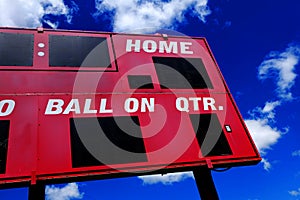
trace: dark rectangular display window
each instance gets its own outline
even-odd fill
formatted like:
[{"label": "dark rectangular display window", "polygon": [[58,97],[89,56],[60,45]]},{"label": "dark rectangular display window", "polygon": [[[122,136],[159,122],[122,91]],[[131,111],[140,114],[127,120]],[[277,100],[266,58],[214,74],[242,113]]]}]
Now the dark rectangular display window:
[{"label": "dark rectangular display window", "polygon": [[74,168],[81,167],[103,165],[120,164],[140,162],[146,162],[147,158],[144,144],[138,118],[137,116],[121,116],[117,117],[110,117],[88,118],[71,118],[70,121],[71,146],[72,158],[72,165]]},{"label": "dark rectangular display window", "polygon": [[130,89],[153,89],[154,87],[152,80],[150,75],[129,75],[128,78],[129,85]]},{"label": "dark rectangular display window", "polygon": [[7,157],[8,143],[9,127],[10,123],[9,120],[0,120],[0,174],[4,174],[6,170],[6,163]]},{"label": "dark rectangular display window", "polygon": [[49,63],[50,67],[85,67],[106,68],[111,67],[111,63],[109,53],[107,41],[105,37],[97,37],[77,36],[55,35],[49,35],[49,52],[50,56],[49,59]]},{"label": "dark rectangular display window", "polygon": [[223,131],[218,118],[216,114],[189,114],[195,132],[197,135],[197,139],[203,156],[213,156],[232,155],[232,152],[230,148],[229,144]]},{"label": "dark rectangular display window", "polygon": [[33,34],[25,34],[5,33],[1,32],[0,35],[0,66],[32,66],[33,64],[33,44],[34,38]]},{"label": "dark rectangular display window", "polygon": [[198,89],[213,88],[211,81],[208,75],[204,65],[200,58],[188,58],[166,57],[152,57],[158,77],[161,87],[161,88],[180,89]]}]

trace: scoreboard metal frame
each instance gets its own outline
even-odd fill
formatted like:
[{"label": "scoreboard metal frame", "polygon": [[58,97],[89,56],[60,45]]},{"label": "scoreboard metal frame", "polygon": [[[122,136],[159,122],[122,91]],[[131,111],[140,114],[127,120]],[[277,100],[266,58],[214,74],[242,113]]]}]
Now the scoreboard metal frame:
[{"label": "scoreboard metal frame", "polygon": [[209,47],[205,38],[200,38],[179,36],[120,34],[113,33],[36,29],[22,29],[0,28],[0,182],[1,186],[33,183],[37,181],[56,182],[64,180],[82,180],[188,170],[201,166],[212,168],[257,164],[261,159]]}]

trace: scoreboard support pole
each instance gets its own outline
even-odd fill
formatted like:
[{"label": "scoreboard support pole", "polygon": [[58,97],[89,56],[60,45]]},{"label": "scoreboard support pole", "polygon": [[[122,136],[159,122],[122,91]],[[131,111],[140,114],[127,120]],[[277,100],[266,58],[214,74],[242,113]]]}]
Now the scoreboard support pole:
[{"label": "scoreboard support pole", "polygon": [[37,184],[33,184],[29,186],[28,195],[28,200],[45,200],[45,184],[43,183],[35,183]]},{"label": "scoreboard support pole", "polygon": [[211,174],[211,170],[208,168],[200,168],[193,170],[193,173],[196,183],[201,199],[202,200],[219,200],[219,198],[214,182]]}]

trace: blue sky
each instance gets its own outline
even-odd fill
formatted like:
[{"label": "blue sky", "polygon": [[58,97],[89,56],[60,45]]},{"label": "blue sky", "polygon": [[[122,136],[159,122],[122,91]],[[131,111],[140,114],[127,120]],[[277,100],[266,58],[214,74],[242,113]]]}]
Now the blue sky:
[{"label": "blue sky", "polygon": [[[176,0],[162,1],[130,0],[126,1],[118,0],[113,1],[105,0],[40,0],[36,1],[12,0],[0,0],[0,26],[17,27],[34,27],[43,26],[47,28],[137,33],[153,33],[164,30],[173,30],[191,36],[197,36],[206,37],[213,53],[250,131],[260,151],[263,161],[256,166],[240,167],[233,168],[225,172],[213,172],[213,177],[221,199],[261,200],[276,199],[292,200],[300,199],[300,131],[299,125],[300,101],[299,79],[300,69],[300,0],[254,0],[250,1],[218,0]],[[193,177],[190,173],[179,173],[171,175],[123,178],[119,179],[76,183],[47,186],[46,192],[48,200],[61,200],[82,199],[86,200],[105,199],[200,199]],[[0,190],[0,199],[27,199],[27,188]]]}]

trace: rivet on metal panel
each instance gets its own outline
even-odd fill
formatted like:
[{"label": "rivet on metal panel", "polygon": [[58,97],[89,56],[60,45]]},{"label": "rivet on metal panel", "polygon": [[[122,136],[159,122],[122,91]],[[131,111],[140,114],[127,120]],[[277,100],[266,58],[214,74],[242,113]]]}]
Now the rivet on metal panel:
[{"label": "rivet on metal panel", "polygon": [[211,169],[213,168],[213,165],[210,159],[206,159],[206,163],[208,168]]}]

